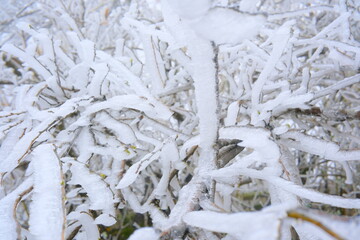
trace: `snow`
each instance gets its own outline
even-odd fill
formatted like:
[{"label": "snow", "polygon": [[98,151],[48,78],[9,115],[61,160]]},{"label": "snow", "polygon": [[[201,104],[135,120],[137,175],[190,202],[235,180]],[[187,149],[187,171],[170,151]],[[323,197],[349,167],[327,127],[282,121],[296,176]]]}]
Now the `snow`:
[{"label": "snow", "polygon": [[198,145],[199,145],[200,141],[200,136],[198,135],[191,138],[184,142],[180,150],[180,158],[183,159],[187,156],[189,150],[194,147]]},{"label": "snow", "polygon": [[307,109],[310,107],[306,103],[313,99],[313,94],[309,93],[296,95],[287,90],[283,91],[273,99],[269,100],[264,103],[260,103],[257,107],[257,113],[255,113],[256,119],[258,121],[264,121],[268,122],[271,116],[277,116],[285,112],[289,109],[293,109],[297,108],[302,109]]},{"label": "snow", "polygon": [[67,217],[68,220],[76,220],[80,222],[82,227],[81,229],[83,230],[83,234],[81,234],[77,235],[77,239],[82,240],[96,240],[100,239],[100,236],[97,225],[96,225],[95,221],[86,211],[89,207],[85,205],[79,205],[81,206],[77,207],[76,211],[71,212]]},{"label": "snow", "polygon": [[213,61],[214,55],[214,51],[210,43],[194,36],[193,38],[189,39],[188,46],[190,55],[192,60],[195,95],[197,110],[197,115],[199,119],[200,143],[199,145],[201,149],[200,164],[199,163],[200,168],[204,170],[213,167],[214,163],[214,154],[213,146],[217,138],[219,121],[217,114],[218,108],[217,83],[215,65]]},{"label": "snow", "polygon": [[10,130],[6,136],[2,141],[0,148],[0,165],[5,165],[6,158],[10,155],[14,147],[19,139],[22,135],[24,130],[22,128],[19,128],[15,129]]},{"label": "snow", "polygon": [[287,146],[303,151],[320,156],[321,157],[330,160],[343,162],[344,161],[355,161],[360,160],[360,150],[341,150],[337,144],[317,138],[301,133],[292,131],[288,131],[288,132],[281,135],[281,138],[285,140],[284,142]]},{"label": "snow", "polygon": [[238,12],[234,10],[223,8],[213,8],[205,15],[199,20],[189,23],[191,26],[199,36],[210,41],[213,41],[217,44],[233,44],[242,43],[246,39],[252,39],[259,33],[260,29],[264,26],[266,19],[263,15],[251,15],[243,13]]},{"label": "snow", "polygon": [[316,99],[327,95],[331,93],[346,87],[356,83],[359,83],[360,81],[360,74],[358,74],[344,79],[330,86],[315,93],[313,99]]},{"label": "snow", "polygon": [[260,123],[262,119],[258,116],[260,111],[262,110],[258,108],[260,101],[260,94],[269,76],[274,69],[282,54],[286,50],[287,43],[290,37],[290,27],[294,22],[287,22],[277,30],[275,34],[272,36],[273,48],[270,54],[270,56],[266,63],[257,80],[253,85],[251,93],[252,94],[251,99],[252,108],[251,119],[251,124],[255,125]]},{"label": "snow", "polygon": [[[198,1],[186,0],[179,1],[177,0],[170,0],[168,1],[174,12],[175,12],[189,25],[200,37],[209,41],[213,41],[217,44],[233,44],[240,43],[246,39],[252,38],[256,36],[264,25],[266,20],[265,16],[261,15],[252,15],[239,12],[231,9],[221,8],[211,8],[211,0],[196,0]],[[163,5],[163,12],[164,10],[164,3]]]},{"label": "snow", "polygon": [[[169,29],[174,35],[175,39],[182,45],[187,47],[190,59],[187,64],[188,70],[192,75],[194,81],[195,93],[195,99],[199,121],[199,143],[200,153],[198,166],[196,170],[198,174],[185,186],[179,191],[179,199],[173,208],[167,221],[162,225],[162,229],[178,228],[182,229],[182,216],[195,208],[201,191],[206,185],[210,186],[210,179],[204,175],[205,173],[216,167],[215,151],[214,147],[218,136],[219,119],[218,114],[219,109],[218,96],[218,83],[216,66],[214,61],[216,54],[214,47],[210,41],[201,37],[192,29],[192,25],[180,22],[175,13],[177,10],[173,5],[171,9],[164,0],[163,5],[164,22]],[[193,14],[199,19],[203,14],[198,12],[199,9],[194,6],[189,11],[185,10],[189,14]],[[195,4],[209,4],[209,1],[193,1],[188,5]],[[186,3],[181,1],[176,2],[180,4]],[[182,13],[183,12],[179,12],[180,18]],[[184,10],[180,6],[180,11]],[[202,9],[206,9],[205,5]]]},{"label": "snow", "polygon": [[114,210],[113,206],[114,202],[113,194],[106,183],[102,179],[99,175],[90,172],[88,168],[83,163],[72,161],[70,171],[71,169],[72,177],[69,183],[74,185],[79,184],[83,187],[87,194],[90,200],[90,209],[97,210],[103,210],[104,213],[114,214]]},{"label": "snow", "polygon": [[77,50],[78,54],[82,61],[83,62],[87,64],[91,64],[95,59],[95,45],[92,41],[85,39],[80,42],[79,47]]},{"label": "snow", "polygon": [[31,206],[30,204],[30,217],[29,222],[31,234],[39,240],[44,240],[49,238],[50,234],[54,240],[59,240],[63,239],[65,219],[65,212],[63,200],[63,192],[62,183],[63,179],[61,172],[60,162],[54,151],[54,146],[50,144],[42,144],[34,150],[32,158],[34,181],[34,187]]},{"label": "snow", "polygon": [[79,106],[87,105],[90,101],[92,97],[86,97],[82,98],[74,98],[66,102],[58,108],[53,111],[50,109],[47,111],[39,112],[38,115],[40,116],[44,116],[48,117],[32,130],[26,133],[15,145],[13,149],[9,155],[4,159],[0,159],[2,161],[0,165],[0,172],[9,172],[13,170],[23,159],[28,153],[32,144],[54,123],[60,119],[76,111]]},{"label": "snow", "polygon": [[160,196],[164,196],[166,195],[169,183],[169,178],[171,169],[175,167],[177,162],[179,161],[179,155],[177,147],[175,142],[171,141],[169,141],[169,142],[165,144],[161,151],[161,164],[162,176],[155,190],[154,191],[155,195]]},{"label": "snow", "polygon": [[90,67],[88,64],[84,63],[79,63],[81,64],[78,64],[69,70],[69,75],[66,79],[67,85],[68,85],[75,88],[75,89],[79,89],[81,92],[85,92],[86,88],[87,84],[88,86],[88,81],[87,81],[90,69]]},{"label": "snow", "polygon": [[127,239],[130,240],[157,240],[159,239],[159,235],[156,232],[154,228],[148,227],[145,227],[138,229]]},{"label": "snow", "polygon": [[153,35],[143,35],[142,39],[144,46],[145,55],[146,59],[145,65],[150,75],[152,90],[153,94],[157,94],[163,90],[165,86],[166,76],[164,64],[164,62],[159,51],[157,44],[157,38],[152,36]]},{"label": "snow", "polygon": [[344,208],[360,208],[360,199],[349,199],[337,196],[326,194],[309,189],[306,188],[276,176],[277,172],[277,169],[269,168],[265,168],[261,171],[248,168],[238,167],[233,165],[232,167],[227,167],[217,170],[212,170],[208,175],[220,181],[240,176],[247,176],[253,178],[261,179],[266,181],[287,192],[309,200],[315,202],[332,205],[332,206]]},{"label": "snow", "polygon": [[239,103],[240,102],[236,101],[232,103],[231,103],[228,108],[227,111],[227,115],[225,119],[224,120],[224,125],[227,126],[235,125],[237,120],[239,109]]},{"label": "snow", "polygon": [[30,54],[27,53],[11,44],[4,44],[6,45],[2,46],[1,50],[9,53],[21,59],[28,64],[28,66],[36,70],[37,73],[41,75],[44,79],[47,79],[52,76],[48,69],[45,68],[35,57]]},{"label": "snow", "polygon": [[105,53],[101,51],[97,51],[97,56],[104,61],[106,60],[109,67],[117,76],[117,81],[120,79],[127,85],[139,96],[148,100],[150,104],[154,105],[160,115],[161,112],[160,118],[167,120],[172,114],[168,107],[155,98],[150,92],[148,88],[144,84],[138,76],[137,76],[121,63]]},{"label": "snow", "polygon": [[266,239],[272,240],[278,239],[278,230],[280,226],[280,219],[285,216],[285,210],[271,211],[266,211],[267,209],[262,210],[264,211],[256,212],[245,212],[229,214],[227,213],[220,213],[208,211],[200,211],[187,213],[183,218],[186,223],[193,226],[198,227],[215,232],[227,233],[239,239],[247,239],[251,240]]},{"label": "snow", "polygon": [[348,12],[344,12],[342,13],[341,13],[339,17],[338,17],[332,22],[326,26],[318,33],[312,39],[316,40],[320,39],[324,37],[332,31],[337,27],[343,27],[345,21],[346,22],[350,16],[350,13]]},{"label": "snow", "polygon": [[66,12],[66,10],[60,7],[59,7],[55,9],[60,12],[61,16],[59,17],[64,20],[64,21],[69,27],[71,29],[74,31],[76,31],[76,33],[78,36],[82,36],[82,34],[77,24],[73,18]]},{"label": "snow", "polygon": [[197,177],[199,178],[194,178],[186,185],[180,190],[179,194],[179,198],[176,204],[173,208],[170,214],[168,219],[161,224],[161,229],[165,231],[171,228],[176,227],[181,227],[182,221],[183,216],[187,213],[194,210],[198,203],[199,198],[203,189],[203,184],[200,182],[201,178]]},{"label": "snow", "polygon": [[111,98],[106,101],[95,103],[86,109],[83,115],[82,119],[87,116],[105,109],[120,110],[123,108],[132,108],[137,110],[142,111],[149,116],[153,118],[158,119],[167,120],[171,116],[171,112],[168,110],[163,111],[163,106],[146,98],[147,97],[142,97],[135,95],[127,94],[129,95],[114,96],[116,97]]},{"label": "snow", "polygon": [[126,144],[132,144],[136,141],[136,137],[134,132],[129,125],[126,124],[116,120],[109,115],[105,113],[100,113],[96,115],[95,121],[96,121],[103,126],[111,130],[116,136],[120,141]]},{"label": "snow", "polygon": [[[186,24],[176,23],[176,20],[174,16],[168,16],[167,14],[171,13],[171,9],[168,9],[165,4],[163,10],[165,18],[165,22],[172,32],[177,32],[177,34],[184,34],[186,38],[181,37],[177,38],[180,42],[188,47],[189,56],[192,58],[189,66],[194,80],[195,94],[197,110],[197,115],[199,118],[200,142],[200,147],[202,150],[200,160],[201,164],[200,165],[203,170],[214,167],[214,151],[212,147],[217,138],[218,118],[217,113],[218,109],[217,82],[215,64],[213,61],[215,55],[213,47],[209,41],[199,38]],[[206,9],[205,5],[210,3],[207,1],[193,1],[193,4],[203,5],[202,8]],[[192,6],[190,12],[196,13],[198,8],[196,6]],[[178,32],[175,30],[175,26],[179,26]],[[178,4],[183,4],[184,2],[177,1]],[[176,11],[177,7],[172,9]],[[191,6],[190,2],[188,6]]]},{"label": "snow", "polygon": [[[78,149],[80,153],[76,160],[79,162],[84,163],[84,164],[89,160],[91,156],[93,151],[90,151],[93,149],[91,149],[94,144],[94,140],[88,128],[84,128],[79,131],[79,135],[77,136],[77,140],[83,143],[78,146]],[[60,140],[59,137],[58,140]]]},{"label": "snow", "polygon": [[188,19],[194,19],[199,18],[205,15],[211,6],[211,0],[195,0],[197,1],[189,0],[180,0],[182,1],[176,0],[168,0],[168,1],[171,6],[181,18]]},{"label": "snow", "polygon": [[220,132],[220,139],[238,139],[243,141],[237,145],[254,149],[263,159],[258,160],[261,162],[267,163],[271,165],[277,165],[278,160],[280,156],[280,152],[278,146],[274,142],[270,140],[270,132],[264,129],[252,127],[226,127],[220,129],[219,134]]},{"label": "snow", "polygon": [[116,219],[108,214],[107,213],[103,213],[105,214],[102,214],[95,219],[94,223],[96,224],[100,224],[106,226],[111,226],[115,224],[116,223]]},{"label": "snow", "polygon": [[[129,30],[134,28],[138,29],[139,33],[144,34],[142,35],[147,35],[158,38],[160,40],[166,42],[170,42],[174,41],[172,37],[169,33],[157,29],[152,25],[147,25],[138,19],[132,18],[129,16],[123,16],[125,17],[121,19],[121,22],[124,28]],[[144,49],[145,52],[148,49]]]},{"label": "snow", "polygon": [[60,42],[59,40],[54,42],[54,46],[55,54],[70,68],[74,67],[75,65],[74,61],[66,55],[62,49],[61,50],[60,44],[61,46],[61,40]]},{"label": "snow", "polygon": [[150,164],[155,160],[157,160],[160,155],[160,153],[159,149],[156,149],[152,152],[147,154],[140,160],[134,164],[128,169],[116,188],[119,189],[125,188],[127,187],[135,181],[137,177],[140,173],[143,170]]},{"label": "snow", "polygon": [[260,1],[258,0],[242,0],[239,5],[240,10],[246,12],[256,12],[258,11],[258,7],[257,7]]}]

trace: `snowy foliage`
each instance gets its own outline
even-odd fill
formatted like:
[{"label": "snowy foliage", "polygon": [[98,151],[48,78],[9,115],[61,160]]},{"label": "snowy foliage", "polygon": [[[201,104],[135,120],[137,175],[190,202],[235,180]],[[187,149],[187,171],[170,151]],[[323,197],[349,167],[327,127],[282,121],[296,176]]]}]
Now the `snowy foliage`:
[{"label": "snowy foliage", "polygon": [[0,64],[0,239],[35,239],[132,239],[209,239],[214,240],[255,239],[357,239],[360,234],[360,194],[360,6],[357,0],[157,0],[115,1],[61,0],[19,1],[5,0],[1,7]]}]

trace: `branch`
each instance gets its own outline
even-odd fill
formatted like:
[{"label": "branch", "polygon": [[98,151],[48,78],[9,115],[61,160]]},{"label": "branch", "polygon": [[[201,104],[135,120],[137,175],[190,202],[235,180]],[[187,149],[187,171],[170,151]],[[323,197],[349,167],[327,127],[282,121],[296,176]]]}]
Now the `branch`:
[{"label": "branch", "polygon": [[360,74],[358,74],[351,77],[347,78],[346,78],[340,81],[335,84],[324,89],[314,94],[312,101],[313,100],[314,100],[322,97],[332,93],[341,89],[347,87],[356,83],[360,83]]}]

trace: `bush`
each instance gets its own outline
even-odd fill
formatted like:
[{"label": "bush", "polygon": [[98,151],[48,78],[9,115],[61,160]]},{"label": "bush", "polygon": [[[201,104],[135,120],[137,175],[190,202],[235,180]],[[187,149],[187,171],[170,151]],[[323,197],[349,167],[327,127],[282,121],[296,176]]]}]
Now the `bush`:
[{"label": "bush", "polygon": [[313,1],[307,4],[297,0],[235,1],[186,0],[92,1],[77,0],[13,2],[9,0],[2,9],[0,104],[0,239],[71,239],[311,239],[356,239],[359,233],[359,183],[360,138],[359,134],[360,110],[359,100],[360,84],[359,4],[354,1]]}]

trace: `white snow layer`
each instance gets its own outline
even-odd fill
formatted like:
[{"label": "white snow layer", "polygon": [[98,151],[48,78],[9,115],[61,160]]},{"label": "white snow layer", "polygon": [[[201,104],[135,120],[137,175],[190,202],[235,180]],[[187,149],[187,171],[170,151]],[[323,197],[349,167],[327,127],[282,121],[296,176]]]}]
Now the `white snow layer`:
[{"label": "white snow layer", "polygon": [[256,153],[258,153],[260,157],[259,162],[267,163],[270,166],[278,165],[277,164],[280,157],[280,151],[277,145],[270,138],[270,132],[266,130],[261,128],[249,127],[226,127],[220,129],[219,134],[220,132],[220,138],[227,139],[238,139],[243,141],[239,145],[250,148],[254,149]]},{"label": "white snow layer", "polygon": [[211,6],[211,0],[195,0],[197,1],[191,0],[168,0],[169,4],[180,17],[186,19],[194,19],[202,17],[208,11]]},{"label": "white snow layer", "polygon": [[115,218],[111,216],[107,213],[105,213],[100,215],[95,219],[94,223],[96,224],[100,224],[106,226],[111,226],[115,224],[116,222]]},{"label": "white snow layer", "polygon": [[54,151],[54,146],[50,144],[44,144],[39,146],[34,150],[32,159],[34,180],[34,186],[32,200],[30,207],[30,217],[29,221],[30,225],[30,231],[36,240],[47,240],[51,235],[51,239],[58,240],[63,239],[65,219],[63,206],[62,181],[61,171],[60,167],[59,160]]},{"label": "white snow layer", "polygon": [[149,227],[146,227],[138,229],[127,239],[130,240],[157,240],[159,239],[159,235],[155,232],[154,228]]},{"label": "white snow layer", "polygon": [[264,239],[278,239],[278,230],[280,226],[280,222],[279,218],[284,217],[286,211],[268,211],[264,210],[259,212],[245,212],[229,214],[227,213],[222,213],[207,211],[199,211],[187,213],[183,218],[184,222],[193,226],[203,228],[207,230],[216,232],[227,233],[239,239],[255,240]]},{"label": "white snow layer", "polygon": [[[201,37],[206,40],[213,41],[217,44],[234,44],[241,43],[243,40],[252,38],[259,33],[260,29],[266,23],[266,17],[262,15],[252,15],[239,12],[231,9],[221,8],[214,8],[210,9],[211,5],[211,0],[167,0],[170,6],[177,15],[181,18]],[[163,2],[163,10],[165,9]]]},{"label": "white snow layer", "polygon": [[190,23],[191,27],[194,29],[197,34],[203,38],[208,40],[213,41],[218,44],[236,44],[241,42],[246,39],[250,39],[256,36],[261,28],[265,24],[266,18],[262,15],[251,15],[238,12],[234,10],[222,8],[213,8],[205,15],[199,20]]},{"label": "white snow layer", "polygon": [[99,175],[90,172],[88,168],[85,165],[85,164],[74,161],[72,161],[70,171],[71,169],[72,176],[71,180],[68,184],[79,184],[83,187],[87,194],[90,200],[90,209],[97,210],[103,210],[104,213],[108,213],[114,215],[114,209],[113,205],[114,203],[113,194],[107,185],[102,179]]}]

